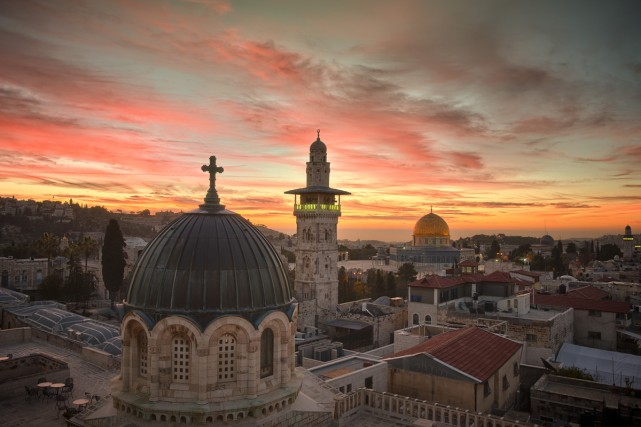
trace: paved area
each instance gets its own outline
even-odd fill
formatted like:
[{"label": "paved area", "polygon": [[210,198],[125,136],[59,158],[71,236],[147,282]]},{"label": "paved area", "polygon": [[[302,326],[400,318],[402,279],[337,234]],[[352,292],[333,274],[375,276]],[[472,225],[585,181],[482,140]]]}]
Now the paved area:
[{"label": "paved area", "polygon": [[[103,396],[110,394],[110,379],[119,374],[118,370],[107,370],[91,364],[81,359],[80,355],[69,350],[56,347],[43,341],[34,339],[32,342],[6,345],[0,342],[0,354],[6,354],[11,353],[16,357],[26,356],[32,353],[39,353],[46,354],[66,362],[70,369],[70,375],[74,380],[73,399],[84,397],[84,393],[87,392]],[[23,394],[12,398],[0,400],[0,425],[8,427],[21,426],[29,427],[52,426],[66,426],[65,420],[61,417],[57,417],[58,412],[54,401],[32,400],[26,401]]]}]

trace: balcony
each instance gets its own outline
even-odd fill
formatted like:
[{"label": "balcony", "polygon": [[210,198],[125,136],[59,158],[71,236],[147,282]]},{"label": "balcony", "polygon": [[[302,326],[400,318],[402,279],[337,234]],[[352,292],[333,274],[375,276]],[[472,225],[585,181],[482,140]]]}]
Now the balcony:
[{"label": "balcony", "polygon": [[294,204],[294,214],[315,213],[333,213],[340,214],[340,204]]}]

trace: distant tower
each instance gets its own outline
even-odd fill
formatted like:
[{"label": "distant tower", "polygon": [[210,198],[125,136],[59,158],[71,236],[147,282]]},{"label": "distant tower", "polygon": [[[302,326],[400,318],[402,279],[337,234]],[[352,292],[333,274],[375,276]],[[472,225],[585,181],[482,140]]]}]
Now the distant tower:
[{"label": "distant tower", "polygon": [[316,326],[319,320],[335,317],[338,300],[338,274],[337,263],[338,257],[337,228],[338,218],[341,214],[340,196],[351,193],[329,187],[330,163],[327,162],[327,147],[320,139],[320,129],[316,140],[310,145],[310,160],[307,164],[307,187],[286,191],[285,194],[295,194],[294,214],[297,222],[296,277],[294,285],[294,294],[299,303],[298,328],[302,330],[304,326]]},{"label": "distant tower", "polygon": [[631,228],[628,224],[625,228],[625,233],[623,239],[623,258],[626,260],[631,260],[633,255],[634,243],[634,238],[631,231]]}]

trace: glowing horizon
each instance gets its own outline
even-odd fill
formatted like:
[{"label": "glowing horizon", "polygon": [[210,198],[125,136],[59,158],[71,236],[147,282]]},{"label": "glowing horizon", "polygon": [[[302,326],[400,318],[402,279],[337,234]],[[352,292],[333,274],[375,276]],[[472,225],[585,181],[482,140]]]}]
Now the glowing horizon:
[{"label": "glowing horizon", "polygon": [[253,221],[290,234],[294,231],[293,198],[283,191],[305,186],[305,163],[319,127],[332,169],[330,185],[353,193],[343,198],[338,238],[408,241],[416,221],[433,207],[448,223],[453,237],[498,233],[565,238],[622,234],[626,224],[637,234],[641,228],[641,123],[641,30],[635,20],[641,10],[637,2],[573,2],[555,3],[379,1],[312,4],[301,2],[150,1],[77,3],[73,0],[27,1],[0,3],[0,195],[25,199],[68,199],[121,211],[186,211],[196,208],[206,193],[209,178],[199,168],[214,154],[225,171],[216,182],[223,205]]}]

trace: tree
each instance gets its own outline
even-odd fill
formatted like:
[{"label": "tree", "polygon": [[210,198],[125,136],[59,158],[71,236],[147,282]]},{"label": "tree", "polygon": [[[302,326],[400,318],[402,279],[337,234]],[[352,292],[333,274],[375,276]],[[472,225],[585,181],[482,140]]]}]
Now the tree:
[{"label": "tree", "polygon": [[78,248],[80,252],[84,257],[85,265],[84,272],[87,273],[88,259],[94,252],[98,247],[98,242],[89,236],[83,236],[78,243]]},{"label": "tree", "polygon": [[102,273],[105,286],[109,292],[112,305],[116,299],[119,290],[123,283],[125,263],[125,255],[124,248],[126,245],[117,220],[111,219],[108,224],[105,234],[104,244],[102,250]]},{"label": "tree", "polygon": [[64,293],[70,301],[79,302],[85,302],[89,300],[91,296],[96,290],[96,283],[95,276],[91,273],[83,272],[80,263],[80,249],[78,245],[71,243],[64,253],[68,258],[69,274],[64,285]]},{"label": "tree", "polygon": [[140,215],[144,217],[149,217],[150,215],[151,214],[149,209],[145,209],[140,212]]},{"label": "tree", "polygon": [[415,269],[414,265],[411,263],[403,263],[399,268],[397,273],[400,281],[405,284],[415,281],[418,273]]},{"label": "tree", "polygon": [[397,296],[396,295],[396,278],[393,272],[388,272],[386,276],[386,284],[387,292],[388,296],[393,297]]},{"label": "tree", "polygon": [[63,284],[64,286],[62,275],[57,270],[51,274],[45,277],[39,287],[39,295],[41,299],[46,300],[60,300],[63,295]]},{"label": "tree", "polygon": [[569,254],[571,253],[576,254],[577,252],[577,248],[575,243],[573,242],[569,242],[566,247],[566,253]]},{"label": "tree", "polygon": [[612,260],[617,254],[620,258],[623,254],[618,246],[619,245],[607,243],[600,247],[600,251],[597,259],[603,261]]},{"label": "tree", "polygon": [[53,234],[48,232],[44,232],[38,242],[38,246],[47,257],[49,268],[51,265],[51,258],[55,255],[58,248],[58,243],[59,245],[58,238]]},{"label": "tree", "polygon": [[501,250],[500,245],[497,240],[493,240],[489,249],[487,253],[487,255],[489,259],[493,258],[497,258],[499,255]]}]

